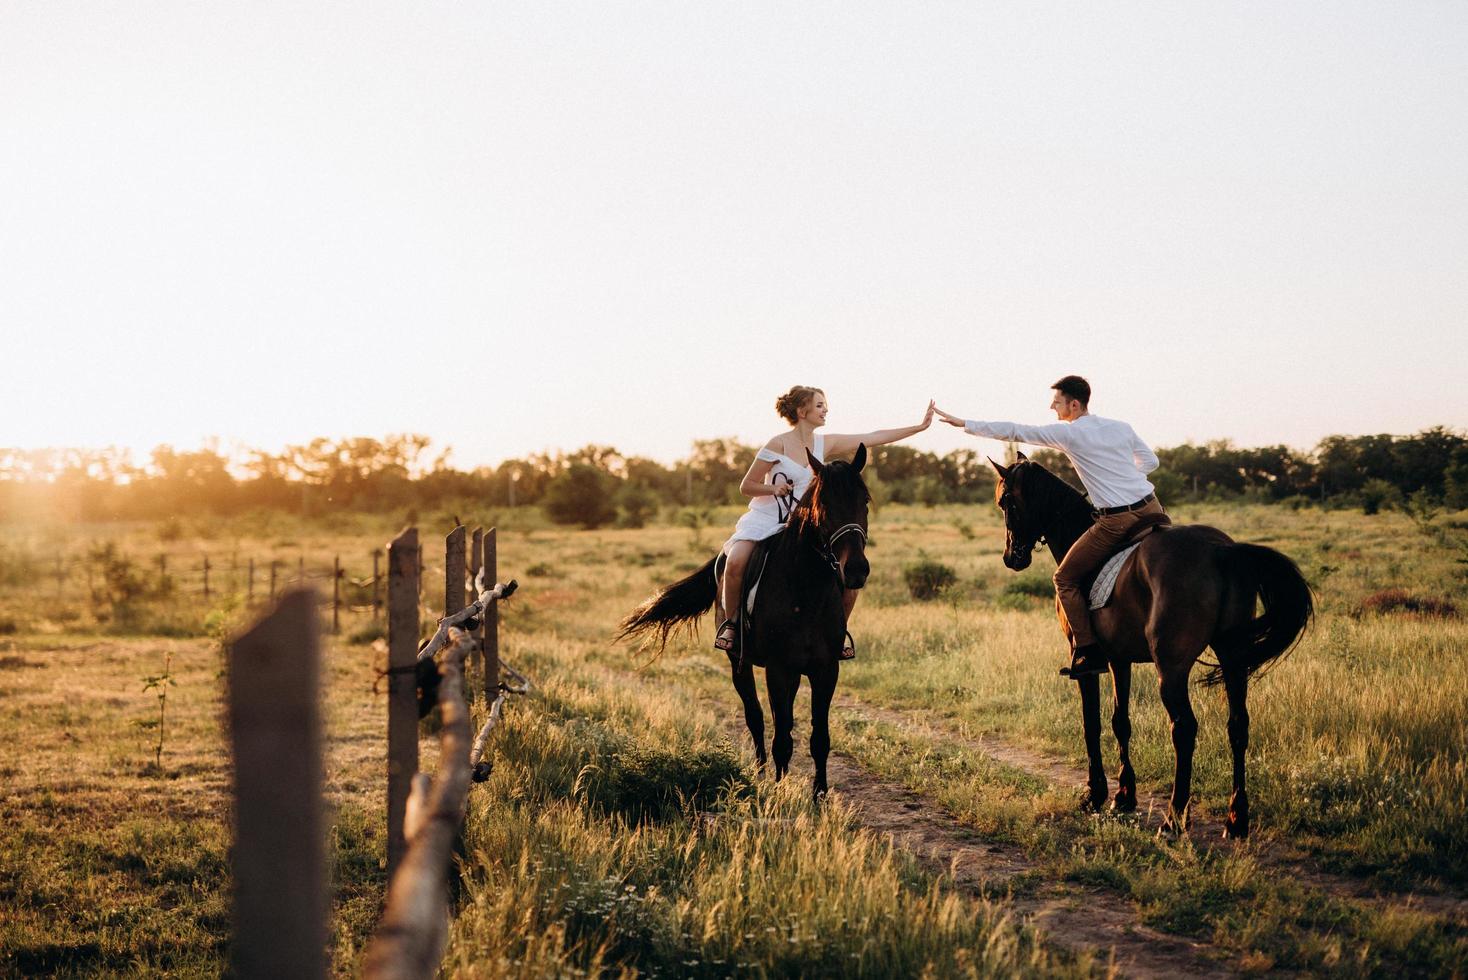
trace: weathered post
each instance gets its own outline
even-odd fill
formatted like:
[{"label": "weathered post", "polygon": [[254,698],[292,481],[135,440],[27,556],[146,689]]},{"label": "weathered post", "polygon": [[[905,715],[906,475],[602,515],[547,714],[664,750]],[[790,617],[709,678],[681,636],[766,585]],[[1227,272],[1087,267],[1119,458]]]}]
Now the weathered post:
[{"label": "weathered post", "polygon": [[253,604],[254,582],[254,574],[255,570],[253,557],[249,557],[247,565],[247,604]]},{"label": "weathered post", "polygon": [[316,597],[308,589],[288,593],[277,607],[229,645],[229,714],[234,756],[235,811],[232,973],[242,978],[325,977],[326,971],[327,910],[321,792],[322,762],[318,708],[319,651]]},{"label": "weathered post", "polygon": [[334,557],[333,576],[333,598],[332,602],[333,612],[333,623],[332,630],[334,636],[340,633],[340,587],[342,576],[342,572],[339,555]]},{"label": "weathered post", "polygon": [[270,563],[270,581],[269,590],[270,598],[273,602],[277,589],[277,582],[278,560],[272,559]]},{"label": "weathered post", "polygon": [[203,580],[203,596],[207,601],[210,597],[210,587],[209,574],[211,566],[208,556],[204,555],[202,566]]},{"label": "weathered post", "polygon": [[416,528],[407,528],[388,545],[388,631],[389,653],[388,714],[387,871],[390,879],[407,848],[404,833],[404,816],[412,778],[418,768],[418,720],[415,672],[419,625],[418,537]]},{"label": "weathered post", "polygon": [[[491,602],[484,613],[483,624],[484,678],[484,692],[487,706],[498,695],[499,675],[498,619],[498,602]],[[484,581],[490,589],[497,583],[497,537],[495,528],[489,528],[483,536],[483,559]]]},{"label": "weathered post", "polygon": [[[470,583],[480,582],[479,575],[483,565],[483,543],[484,533],[481,526],[477,526],[473,529],[471,543],[471,558],[468,576]],[[480,625],[472,634],[479,642],[475,643],[470,655],[470,666],[478,670],[482,658],[483,616]],[[476,585],[471,599],[478,599],[478,594]],[[487,583],[491,588],[494,583]]]},{"label": "weathered post", "polygon": [[445,537],[445,574],[444,615],[449,616],[462,610],[465,605],[464,588],[466,528],[459,524]]},{"label": "weathered post", "polygon": [[373,563],[373,570],[372,583],[373,587],[372,612],[374,623],[380,621],[381,605],[381,588],[380,565],[381,549],[374,549],[372,553]]}]

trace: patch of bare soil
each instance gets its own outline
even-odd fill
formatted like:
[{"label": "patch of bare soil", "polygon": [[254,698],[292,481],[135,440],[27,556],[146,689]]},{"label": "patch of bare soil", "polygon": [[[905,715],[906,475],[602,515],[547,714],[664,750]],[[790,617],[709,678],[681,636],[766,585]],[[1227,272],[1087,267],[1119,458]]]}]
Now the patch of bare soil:
[{"label": "patch of bare soil", "polygon": [[[943,816],[928,800],[900,785],[875,776],[847,757],[834,750],[828,758],[828,775],[833,797],[852,807],[861,826],[887,836],[935,874],[949,873],[958,887],[983,898],[1002,900],[1021,918],[1041,932],[1047,944],[1075,954],[1092,954],[1116,973],[1127,977],[1229,977],[1237,974],[1222,951],[1206,943],[1193,942],[1145,927],[1131,903],[1101,889],[1036,877],[1041,868],[1017,847],[990,841],[971,829]],[[747,732],[740,721],[728,724],[727,735],[740,750],[750,752]],[[809,780],[811,762],[797,750],[789,778]]]},{"label": "patch of bare soil", "polygon": [[[1420,911],[1459,922],[1468,922],[1468,898],[1458,895],[1417,891],[1384,891],[1365,880],[1334,874],[1312,865],[1307,855],[1284,840],[1253,835],[1246,842],[1223,838],[1223,821],[1220,815],[1195,804],[1190,808],[1191,837],[1198,848],[1248,848],[1251,856],[1263,866],[1277,868],[1301,883],[1342,899]],[[842,710],[862,719],[875,720],[922,734],[924,738],[981,753],[1001,763],[1057,785],[1085,787],[1087,772],[1066,762],[1014,744],[991,734],[976,738],[933,727],[897,710],[871,704],[846,695],[838,695],[837,703]],[[1137,818],[1153,828],[1159,828],[1167,813],[1170,787],[1144,786],[1139,780]]]}]

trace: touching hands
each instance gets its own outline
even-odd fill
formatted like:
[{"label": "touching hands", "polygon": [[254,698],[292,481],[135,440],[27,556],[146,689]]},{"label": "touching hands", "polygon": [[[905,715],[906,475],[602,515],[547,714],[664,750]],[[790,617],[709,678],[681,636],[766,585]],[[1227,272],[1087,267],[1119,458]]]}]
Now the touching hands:
[{"label": "touching hands", "polygon": [[965,420],[937,408],[930,403],[930,413],[935,412],[945,422],[953,426],[961,428],[965,426]]},{"label": "touching hands", "polygon": [[919,427],[919,431],[926,430],[931,424],[935,410],[935,404],[933,400],[930,400],[922,421]]}]

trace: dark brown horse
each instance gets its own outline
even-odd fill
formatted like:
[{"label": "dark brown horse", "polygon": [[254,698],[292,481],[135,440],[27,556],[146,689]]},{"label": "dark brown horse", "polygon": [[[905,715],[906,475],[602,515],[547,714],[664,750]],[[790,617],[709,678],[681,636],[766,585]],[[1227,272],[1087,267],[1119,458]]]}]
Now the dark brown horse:
[{"label": "dark brown horse", "polygon": [[[1120,749],[1119,789],[1112,806],[1127,813],[1137,806],[1135,777],[1129,756],[1131,664],[1153,662],[1158,669],[1161,700],[1169,716],[1175,757],[1174,785],[1164,831],[1175,834],[1187,829],[1192,763],[1197,727],[1188,692],[1189,672],[1208,646],[1218,659],[1203,678],[1204,685],[1224,684],[1229,708],[1228,733],[1233,759],[1233,788],[1223,835],[1243,838],[1250,827],[1244,761],[1249,723],[1246,701],[1249,676],[1293,648],[1313,616],[1313,597],[1295,562],[1269,547],[1236,543],[1217,528],[1188,525],[1163,528],[1146,537],[1123,565],[1108,605],[1092,612],[1095,633],[1109,657],[1114,686],[1113,730]],[[995,497],[1006,518],[1005,565],[1017,571],[1028,567],[1035,543],[1046,543],[1058,564],[1095,519],[1086,498],[1023,453],[1012,467],[993,464],[1000,477]],[[1089,775],[1085,808],[1095,811],[1107,800],[1108,784],[1100,753],[1099,677],[1093,674],[1079,679]],[[1263,611],[1256,618],[1256,599]]]},{"label": "dark brown horse", "polygon": [[[754,681],[753,665],[764,666],[775,730],[772,746],[777,781],[787,772],[793,752],[793,706],[803,674],[810,678],[812,690],[810,751],[815,766],[814,791],[818,797],[827,791],[826,764],[830,745],[829,710],[839,676],[839,656],[845,634],[844,589],[861,589],[870,573],[865,551],[869,495],[860,473],[868,455],[863,444],[851,463],[836,461],[823,465],[807,454],[814,474],[803,499],[794,507],[786,527],[773,542],[756,595],[750,627],[745,633],[749,656],[730,654],[733,685],[740,696],[759,765],[765,765],[764,719]],[[693,625],[714,603],[718,587],[715,576],[717,556],[689,576],[659,591],[623,621],[619,638],[655,634],[660,652],[674,628]]]}]

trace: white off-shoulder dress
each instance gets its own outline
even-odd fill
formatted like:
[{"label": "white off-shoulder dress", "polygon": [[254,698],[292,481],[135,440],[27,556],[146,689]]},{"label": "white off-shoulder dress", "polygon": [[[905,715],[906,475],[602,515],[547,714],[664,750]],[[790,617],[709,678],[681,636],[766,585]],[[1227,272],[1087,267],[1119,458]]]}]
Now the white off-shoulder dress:
[{"label": "white off-shoulder dress", "polygon": [[[735,541],[760,541],[773,535],[784,527],[783,517],[788,517],[789,507],[802,498],[814,474],[808,466],[767,448],[761,448],[755,458],[774,464],[766,478],[767,483],[789,482],[792,486],[791,495],[783,500],[771,495],[759,496],[751,499],[748,510],[737,522],[734,532],[724,544],[723,550],[726,554]],[[823,434],[816,433],[814,443],[813,454],[818,461],[824,462]]]}]

